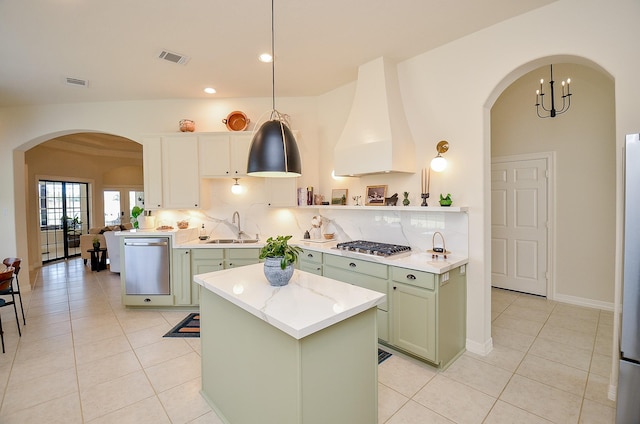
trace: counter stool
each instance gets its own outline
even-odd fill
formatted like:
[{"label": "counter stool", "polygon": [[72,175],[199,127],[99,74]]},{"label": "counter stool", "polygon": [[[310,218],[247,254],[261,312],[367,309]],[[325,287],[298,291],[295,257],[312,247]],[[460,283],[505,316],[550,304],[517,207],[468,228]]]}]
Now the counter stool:
[{"label": "counter stool", "polygon": [[[8,295],[10,294],[12,300],[8,301],[4,298],[0,298],[0,308],[7,306],[13,305],[18,329],[19,336],[21,337],[21,332],[20,328],[19,321],[15,299],[15,295],[12,289],[12,285],[14,278],[14,267],[10,267],[0,273],[0,293]],[[5,353],[4,336],[4,332],[2,326],[2,321],[0,315],[0,338],[2,346],[2,352]]]},{"label": "counter stool", "polygon": [[[12,258],[11,257],[3,259],[3,264],[7,267],[13,267],[14,269],[15,283],[12,287],[13,293],[19,297],[20,303],[20,307],[23,320],[23,324],[26,325],[26,321],[23,306],[20,289],[18,276],[20,269],[21,262],[21,258]],[[8,292],[0,292],[0,296],[2,295],[9,294]]]}]

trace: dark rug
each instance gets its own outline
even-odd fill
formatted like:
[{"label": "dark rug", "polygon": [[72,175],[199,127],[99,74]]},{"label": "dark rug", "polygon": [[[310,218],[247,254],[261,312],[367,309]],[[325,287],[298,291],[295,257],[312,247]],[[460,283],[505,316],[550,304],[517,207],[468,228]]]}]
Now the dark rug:
[{"label": "dark rug", "polygon": [[378,364],[380,364],[390,357],[392,354],[383,350],[378,348]]},{"label": "dark rug", "polygon": [[200,317],[199,313],[191,313],[167,333],[162,337],[200,337]]}]

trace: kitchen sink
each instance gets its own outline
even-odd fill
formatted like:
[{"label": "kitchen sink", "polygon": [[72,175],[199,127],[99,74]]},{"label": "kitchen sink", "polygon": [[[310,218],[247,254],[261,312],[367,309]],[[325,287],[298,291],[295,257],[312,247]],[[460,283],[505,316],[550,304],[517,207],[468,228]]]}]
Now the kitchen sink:
[{"label": "kitchen sink", "polygon": [[256,239],[211,239],[213,240],[208,240],[207,243],[218,244],[245,244],[256,243],[260,240]]}]

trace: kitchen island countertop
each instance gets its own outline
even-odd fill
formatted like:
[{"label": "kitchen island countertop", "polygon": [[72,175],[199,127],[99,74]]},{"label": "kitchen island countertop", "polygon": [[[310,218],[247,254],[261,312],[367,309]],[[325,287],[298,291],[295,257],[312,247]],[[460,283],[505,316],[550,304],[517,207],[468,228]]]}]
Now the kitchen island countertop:
[{"label": "kitchen island countertop", "polygon": [[260,263],[242,267],[195,275],[193,280],[203,287],[295,338],[300,339],[381,304],[386,299],[384,294],[302,271],[296,269],[288,285],[281,287],[270,286],[263,273],[264,264]]}]

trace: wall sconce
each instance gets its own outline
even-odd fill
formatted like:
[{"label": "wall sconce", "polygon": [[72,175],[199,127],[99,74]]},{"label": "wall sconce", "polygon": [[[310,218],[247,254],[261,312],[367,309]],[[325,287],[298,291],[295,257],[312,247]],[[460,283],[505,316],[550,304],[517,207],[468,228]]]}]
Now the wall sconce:
[{"label": "wall sconce", "polygon": [[449,144],[446,140],[442,140],[436,145],[437,155],[432,160],[429,167],[422,170],[421,183],[421,194],[422,202],[421,206],[428,206],[427,201],[430,195],[429,193],[430,187],[430,173],[432,169],[435,172],[442,172],[446,167],[447,163],[446,159],[441,155],[449,150]]},{"label": "wall sconce", "polygon": [[441,155],[447,152],[449,148],[449,144],[446,140],[442,140],[437,144],[436,148],[437,152],[437,156],[433,158],[430,165],[432,170],[436,172],[442,172],[446,168],[447,164],[446,159]]},{"label": "wall sconce", "polygon": [[238,179],[240,178],[234,178],[235,182],[232,186],[231,188],[231,192],[234,194],[241,194],[242,190],[242,186],[238,183]]}]

